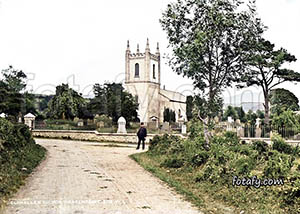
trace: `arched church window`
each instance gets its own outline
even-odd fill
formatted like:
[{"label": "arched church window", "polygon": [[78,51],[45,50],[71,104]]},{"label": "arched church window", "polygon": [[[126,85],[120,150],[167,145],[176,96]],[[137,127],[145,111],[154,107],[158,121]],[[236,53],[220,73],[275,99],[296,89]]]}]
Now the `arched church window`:
[{"label": "arched church window", "polygon": [[156,79],[155,72],[155,64],[153,64],[153,79]]},{"label": "arched church window", "polygon": [[135,77],[139,77],[139,65],[137,62],[135,65]]}]

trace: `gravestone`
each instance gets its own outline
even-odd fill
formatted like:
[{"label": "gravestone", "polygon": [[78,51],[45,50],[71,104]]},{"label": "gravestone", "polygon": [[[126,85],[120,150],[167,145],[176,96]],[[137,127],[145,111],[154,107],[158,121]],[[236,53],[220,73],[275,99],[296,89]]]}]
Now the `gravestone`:
[{"label": "gravestone", "polygon": [[187,132],[187,128],[185,124],[183,124],[181,128],[181,132],[182,134],[186,134]]},{"label": "gravestone", "polygon": [[162,130],[167,131],[169,131],[170,126],[169,128],[169,122],[164,122],[162,126]]},{"label": "gravestone", "polygon": [[147,123],[147,128],[152,129],[152,130],[157,128],[157,122],[156,121],[152,121]]},{"label": "gravestone", "polygon": [[103,128],[104,126],[104,122],[102,121],[98,122],[97,123],[97,128]]},{"label": "gravestone", "polygon": [[126,121],[124,117],[120,117],[118,120],[118,128],[117,133],[125,133],[126,134],[127,133],[126,128]]},{"label": "gravestone", "polygon": [[255,131],[255,137],[257,138],[261,138],[262,131],[261,128],[256,128]]},{"label": "gravestone", "polygon": [[217,125],[219,122],[219,117],[217,116],[214,117],[214,121]]},{"label": "gravestone", "polygon": [[83,127],[84,125],[84,121],[81,119],[79,119],[77,123],[78,128],[79,127]]},{"label": "gravestone", "polygon": [[7,117],[5,113],[1,113],[0,116],[0,118],[6,118]]},{"label": "gravestone", "polygon": [[24,121],[26,126],[27,125],[31,131],[32,130],[35,128],[35,115],[34,115],[30,113],[28,113],[28,114],[24,116]]},{"label": "gravestone", "polygon": [[73,120],[73,122],[78,123],[79,122],[79,118],[77,117],[76,116]]},{"label": "gravestone", "polygon": [[240,137],[244,137],[245,133],[244,132],[244,128],[242,126],[238,126],[237,129],[237,136]]},{"label": "gravestone", "polygon": [[233,121],[232,117],[229,116],[227,122],[227,131],[232,131],[233,127],[234,119]]},{"label": "gravestone", "polygon": [[260,127],[260,123],[261,119],[259,118],[257,118],[256,121],[255,126],[256,124],[256,128],[259,128]]}]

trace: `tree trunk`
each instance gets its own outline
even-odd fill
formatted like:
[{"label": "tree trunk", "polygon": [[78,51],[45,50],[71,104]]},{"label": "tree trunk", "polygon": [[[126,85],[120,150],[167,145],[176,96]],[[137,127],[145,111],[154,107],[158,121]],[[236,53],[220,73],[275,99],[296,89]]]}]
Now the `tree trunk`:
[{"label": "tree trunk", "polygon": [[265,124],[268,128],[269,125],[270,119],[269,111],[270,113],[269,108],[269,94],[267,93],[264,94],[265,102],[264,106],[265,108]]}]

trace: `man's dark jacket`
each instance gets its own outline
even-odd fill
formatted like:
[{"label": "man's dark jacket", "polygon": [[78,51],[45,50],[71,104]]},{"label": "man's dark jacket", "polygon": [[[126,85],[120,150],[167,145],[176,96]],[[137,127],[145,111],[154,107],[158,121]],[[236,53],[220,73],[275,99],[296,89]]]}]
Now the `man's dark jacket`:
[{"label": "man's dark jacket", "polygon": [[141,139],[145,139],[146,135],[147,137],[147,132],[146,128],[142,127],[141,127],[137,133],[138,138]]}]

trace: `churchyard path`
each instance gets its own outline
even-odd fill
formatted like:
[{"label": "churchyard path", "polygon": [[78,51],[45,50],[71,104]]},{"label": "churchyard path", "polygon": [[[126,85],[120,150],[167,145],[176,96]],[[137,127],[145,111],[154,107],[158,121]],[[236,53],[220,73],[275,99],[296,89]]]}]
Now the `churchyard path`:
[{"label": "churchyard path", "polygon": [[164,183],[146,171],[127,156],[137,152],[134,145],[126,145],[122,144],[122,147],[110,147],[104,144],[87,142],[58,140],[38,139],[35,141],[45,147],[48,151],[47,157],[27,179],[26,183],[8,203],[5,214],[149,214],[192,214],[201,213],[194,207],[190,203],[185,201]]}]

